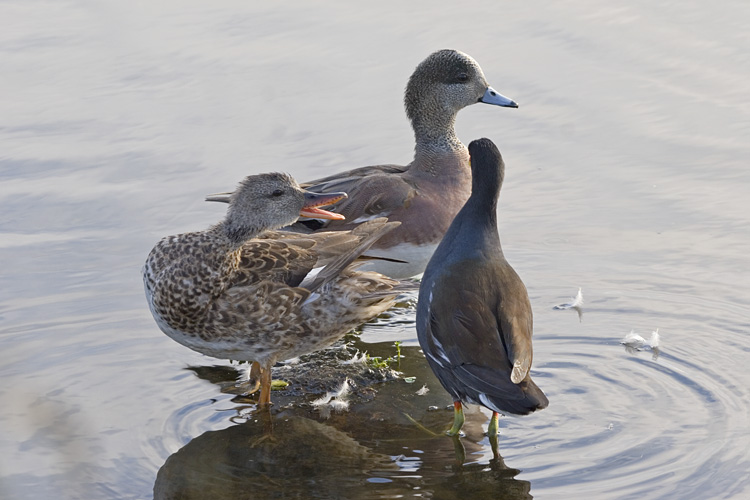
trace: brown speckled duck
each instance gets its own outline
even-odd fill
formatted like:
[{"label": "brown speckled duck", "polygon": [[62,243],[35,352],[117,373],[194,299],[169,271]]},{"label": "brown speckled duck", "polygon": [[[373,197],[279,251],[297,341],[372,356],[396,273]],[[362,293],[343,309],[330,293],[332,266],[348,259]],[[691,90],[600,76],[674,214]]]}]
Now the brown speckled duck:
[{"label": "brown speckled duck", "polygon": [[299,215],[335,220],[341,215],[316,208],[346,197],[344,193],[317,194],[304,190],[288,175],[273,173],[246,177],[232,196],[225,220],[206,230],[166,237],[151,250],[143,270],[144,286],[150,309],[160,329],[174,340],[200,353],[219,358],[257,362],[260,369],[260,405],[270,404],[271,367],[278,361],[298,356],[327,346],[355,327],[388,309],[394,303],[397,282],[374,272],[363,272],[353,269],[352,262],[377,240],[400,224],[381,218],[359,226],[354,231],[307,234],[272,231],[296,221]]},{"label": "brown speckled duck", "polygon": [[418,339],[430,366],[443,386],[454,399],[454,424],[447,434],[456,436],[464,421],[462,402],[480,404],[494,412],[487,433],[492,437],[497,436],[499,412],[523,415],[545,408],[549,400],[531,378],[532,352],[532,311],[526,288],[520,278],[503,256],[497,227],[497,202],[504,175],[504,165],[499,151],[489,139],[479,139],[469,144],[473,181],[471,196],[454,220],[426,268],[420,287],[417,311],[417,327]]},{"label": "brown speckled duck", "polygon": [[[457,114],[461,109],[478,102],[507,107],[519,107],[514,101],[497,93],[488,83],[478,63],[468,55],[455,50],[441,50],[432,54],[419,64],[410,78],[405,93],[405,108],[415,133],[416,143],[414,160],[406,166],[384,165],[363,167],[302,184],[304,188],[319,192],[346,191],[351,197],[334,204],[334,210],[344,215],[347,220],[301,220],[293,226],[296,231],[340,230],[351,229],[364,222],[379,217],[386,217],[391,221],[398,221],[403,224],[379,240],[367,251],[366,256],[374,258],[361,269],[374,270],[395,278],[405,278],[422,273],[430,257],[456,214],[470,195],[471,177],[468,151],[455,134],[454,124]],[[228,201],[228,194],[218,194],[207,198],[214,201]]]}]

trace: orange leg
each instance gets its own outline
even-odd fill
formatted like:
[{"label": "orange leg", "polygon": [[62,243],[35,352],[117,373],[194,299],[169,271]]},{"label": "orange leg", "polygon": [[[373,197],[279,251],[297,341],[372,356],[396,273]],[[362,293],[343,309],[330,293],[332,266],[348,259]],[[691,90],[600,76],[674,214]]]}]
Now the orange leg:
[{"label": "orange leg", "polygon": [[267,365],[261,368],[260,385],[260,390],[259,405],[266,406],[271,404],[271,364],[267,364]]},{"label": "orange leg", "polygon": [[247,373],[248,378],[246,382],[240,383],[237,385],[248,388],[242,395],[248,394],[252,394],[258,391],[260,387],[261,368],[259,362],[252,362],[251,366]]}]

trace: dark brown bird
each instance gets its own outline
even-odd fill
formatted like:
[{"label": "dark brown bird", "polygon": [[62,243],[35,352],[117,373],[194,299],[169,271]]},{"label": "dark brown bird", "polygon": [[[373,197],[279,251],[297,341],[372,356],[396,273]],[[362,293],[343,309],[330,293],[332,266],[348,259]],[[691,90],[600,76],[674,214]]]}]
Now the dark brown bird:
[{"label": "dark brown bird", "polygon": [[471,196],[455,218],[427,266],[421,283],[417,311],[417,329],[419,342],[434,373],[454,400],[454,424],[447,434],[456,436],[464,422],[462,402],[480,404],[494,412],[487,434],[497,436],[498,414],[502,412],[524,415],[546,407],[549,400],[532,380],[529,372],[532,362],[532,311],[525,285],[503,256],[497,228],[497,202],[504,175],[504,164],[499,151],[489,139],[478,139],[469,145],[473,181]]}]

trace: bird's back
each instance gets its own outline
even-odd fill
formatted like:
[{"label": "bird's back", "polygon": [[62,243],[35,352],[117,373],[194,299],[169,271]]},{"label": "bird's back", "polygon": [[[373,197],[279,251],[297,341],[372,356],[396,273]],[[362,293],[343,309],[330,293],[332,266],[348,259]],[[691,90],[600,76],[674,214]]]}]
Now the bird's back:
[{"label": "bird's back", "polygon": [[[417,325],[419,341],[433,370],[445,388],[455,399],[482,405],[499,412],[526,414],[548,406],[547,398],[531,379],[529,372],[532,356],[531,334],[533,326],[530,306],[524,285],[511,266],[473,265],[458,261],[448,265],[437,275],[432,277],[430,286],[420,293],[420,305],[425,305],[418,313]],[[516,366],[520,366],[524,372],[517,384],[512,379]]]}]

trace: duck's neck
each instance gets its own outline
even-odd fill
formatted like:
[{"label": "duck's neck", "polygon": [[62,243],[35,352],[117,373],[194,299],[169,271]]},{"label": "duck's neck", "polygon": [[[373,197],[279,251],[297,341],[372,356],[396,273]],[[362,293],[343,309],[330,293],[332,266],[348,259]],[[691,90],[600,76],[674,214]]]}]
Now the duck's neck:
[{"label": "duck's neck", "polygon": [[443,108],[439,102],[421,101],[418,105],[418,111],[407,110],[415,135],[417,148],[421,147],[434,149],[453,150],[463,146],[455,133],[455,124],[457,113]]},{"label": "duck's neck", "polygon": [[264,232],[268,228],[262,227],[254,227],[246,225],[233,225],[231,221],[225,220],[210,229],[213,233],[216,243],[228,252],[233,252],[239,250],[244,243]]},{"label": "duck's neck", "polygon": [[[196,258],[200,260],[200,269],[209,276],[205,282],[209,288],[209,294],[216,297],[226,288],[226,278],[234,274],[238,268],[241,259],[242,247],[249,239],[261,233],[255,230],[248,237],[239,237],[237,232],[228,231],[226,222],[220,222],[205,231],[203,235],[203,242],[199,245],[203,247],[203,251],[190,258]],[[190,247],[185,252],[192,253]]]},{"label": "duck's neck", "polygon": [[236,267],[236,263],[239,258],[242,243],[239,244],[228,235],[223,221],[206,230],[203,234],[201,246],[205,249],[200,255],[195,257],[200,259],[202,263],[202,267],[213,272],[218,272],[222,275],[230,273],[232,269]]},{"label": "duck's neck", "polygon": [[447,182],[454,176],[458,182],[469,184],[470,175],[470,167],[468,149],[458,138],[453,127],[455,116],[454,114],[449,121],[443,123],[431,121],[429,126],[421,123],[418,118],[413,121],[416,145],[414,162],[411,169],[416,175],[440,178],[442,182]]},{"label": "duck's neck", "polygon": [[227,227],[225,222],[221,222],[204,231],[204,245],[208,245],[210,251],[202,253],[200,257],[202,264],[205,268],[210,269],[223,275],[231,272],[236,268],[240,255],[242,246],[251,238],[258,235],[259,231],[255,231],[247,237],[240,237],[237,232],[228,231]]}]

